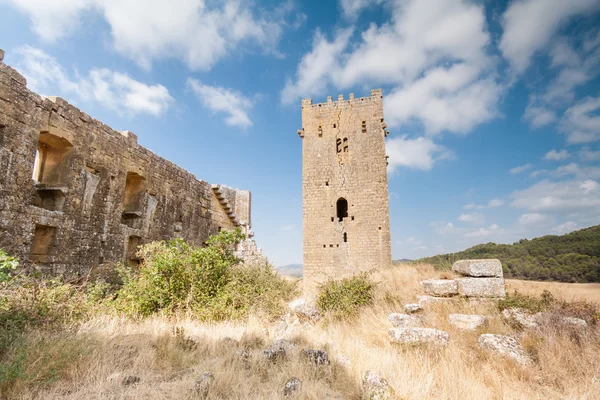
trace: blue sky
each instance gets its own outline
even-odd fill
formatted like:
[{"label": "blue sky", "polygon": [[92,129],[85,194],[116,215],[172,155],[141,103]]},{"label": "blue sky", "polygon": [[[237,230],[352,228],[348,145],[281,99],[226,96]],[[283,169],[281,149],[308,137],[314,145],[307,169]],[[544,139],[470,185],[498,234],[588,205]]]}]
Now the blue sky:
[{"label": "blue sky", "polygon": [[117,130],[132,130],[142,145],[189,170],[202,180],[250,190],[253,194],[253,226],[258,244],[276,266],[302,262],[301,141],[296,132],[301,126],[300,99],[307,97],[321,103],[330,95],[368,96],[371,88],[384,88],[384,115],[391,133],[387,140],[393,257],[411,259],[465,248],[485,241],[508,243],[545,234],[560,234],[600,223],[600,0],[523,0],[519,1],[403,0],[275,1],[131,0],[0,0],[0,47],[6,51],[4,62],[14,67],[28,78],[28,87],[43,95],[59,95]]}]

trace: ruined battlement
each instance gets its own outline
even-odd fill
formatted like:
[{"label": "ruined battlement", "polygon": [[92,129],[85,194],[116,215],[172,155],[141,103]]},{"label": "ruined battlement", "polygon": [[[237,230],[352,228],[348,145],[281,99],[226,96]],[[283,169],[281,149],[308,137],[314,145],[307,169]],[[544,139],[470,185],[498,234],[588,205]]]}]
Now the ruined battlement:
[{"label": "ruined battlement", "polygon": [[353,93],[349,93],[349,97],[346,101],[343,94],[338,95],[337,101],[333,101],[332,96],[327,96],[327,102],[313,104],[312,98],[302,99],[302,109],[316,109],[326,107],[337,107],[345,105],[356,105],[367,102],[373,102],[382,101],[382,89],[372,89],[370,97],[365,97],[355,98]]},{"label": "ruined battlement", "polygon": [[59,97],[43,97],[29,90],[25,78],[12,68],[3,63],[0,56],[0,248],[19,258],[24,265],[36,264],[49,274],[75,276],[87,273],[91,268],[123,262],[136,263],[136,250],[139,245],[156,240],[182,238],[195,245],[200,245],[211,235],[222,229],[239,227],[251,233],[251,195],[249,191],[233,189],[223,185],[212,185],[138,144],[137,137],[132,131],[117,131],[90,116]]}]

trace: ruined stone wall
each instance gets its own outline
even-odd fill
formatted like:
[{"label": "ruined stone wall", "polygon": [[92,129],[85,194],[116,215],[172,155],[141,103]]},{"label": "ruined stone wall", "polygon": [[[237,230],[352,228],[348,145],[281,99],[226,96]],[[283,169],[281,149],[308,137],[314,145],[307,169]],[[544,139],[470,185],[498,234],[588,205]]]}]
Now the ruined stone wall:
[{"label": "ruined stone wall", "polygon": [[[35,263],[48,273],[75,276],[87,273],[91,267],[126,261],[135,263],[135,250],[138,245],[151,241],[179,237],[198,245],[222,228],[241,226],[234,211],[250,210],[250,192],[228,189],[225,198],[221,194],[221,186],[208,183],[139,145],[134,133],[115,131],[59,98],[44,98],[28,90],[25,79],[16,71],[3,63],[0,50],[0,247],[20,258],[24,265]],[[245,218],[250,221],[249,213]]]},{"label": "ruined stone wall", "polygon": [[[330,277],[338,279],[358,272],[391,264],[391,256],[386,155],[384,138],[387,134],[383,117],[382,90],[373,90],[370,97],[355,99],[351,93],[349,100],[344,100],[341,94],[334,103],[329,97],[327,103],[315,104],[310,99],[302,100],[302,129],[298,132],[302,139],[304,281],[306,290],[311,292],[318,283]],[[344,199],[347,203],[347,212],[344,214]],[[338,200],[342,209],[338,213]]]}]

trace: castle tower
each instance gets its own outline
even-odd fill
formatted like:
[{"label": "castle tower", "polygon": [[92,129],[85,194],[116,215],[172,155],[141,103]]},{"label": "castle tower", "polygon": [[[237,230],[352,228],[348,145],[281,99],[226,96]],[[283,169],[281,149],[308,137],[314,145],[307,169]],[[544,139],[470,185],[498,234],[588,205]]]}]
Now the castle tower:
[{"label": "castle tower", "polygon": [[304,283],[305,291],[312,292],[318,283],[325,281],[329,277],[338,279],[378,267],[391,265],[391,256],[387,172],[387,158],[385,149],[386,125],[383,118],[382,89],[371,90],[371,97],[355,98],[352,93],[347,101],[340,94],[334,103],[329,96],[327,103],[313,104],[311,99],[303,99],[302,104],[302,129],[297,132],[302,139]]}]

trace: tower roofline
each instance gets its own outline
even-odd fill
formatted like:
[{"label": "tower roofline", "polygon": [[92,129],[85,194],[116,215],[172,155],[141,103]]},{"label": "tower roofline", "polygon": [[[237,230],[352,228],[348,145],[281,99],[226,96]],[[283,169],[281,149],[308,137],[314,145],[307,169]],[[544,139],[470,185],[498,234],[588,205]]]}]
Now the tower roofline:
[{"label": "tower roofline", "polygon": [[381,100],[383,92],[381,88],[371,90],[371,97],[365,97],[355,98],[353,93],[349,93],[349,97],[346,101],[343,94],[338,95],[337,101],[333,101],[332,96],[328,96],[326,102],[318,103],[313,103],[311,98],[302,99],[302,107],[308,106],[317,107],[327,106],[335,104],[346,103],[353,103],[369,101],[376,100]]}]

